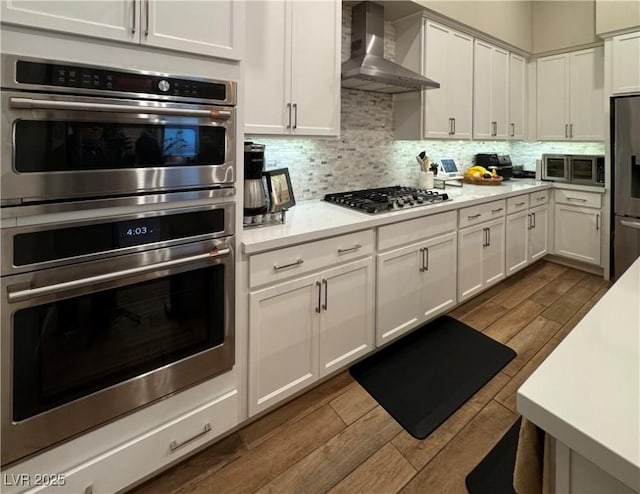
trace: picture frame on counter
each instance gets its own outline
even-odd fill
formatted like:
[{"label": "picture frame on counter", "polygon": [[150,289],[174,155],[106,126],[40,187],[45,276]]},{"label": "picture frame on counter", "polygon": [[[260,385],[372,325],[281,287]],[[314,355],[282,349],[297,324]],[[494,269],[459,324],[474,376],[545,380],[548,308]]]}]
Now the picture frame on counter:
[{"label": "picture frame on counter", "polygon": [[290,178],[288,168],[281,168],[273,170],[264,171],[262,175],[266,188],[269,201],[269,212],[277,212],[289,209],[296,204],[293,189]]}]

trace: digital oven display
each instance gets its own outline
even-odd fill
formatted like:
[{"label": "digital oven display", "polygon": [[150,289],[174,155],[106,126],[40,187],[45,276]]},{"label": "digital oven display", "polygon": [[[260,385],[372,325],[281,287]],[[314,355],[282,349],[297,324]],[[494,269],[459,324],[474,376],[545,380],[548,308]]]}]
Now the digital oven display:
[{"label": "digital oven display", "polygon": [[160,218],[157,217],[153,218],[144,219],[120,222],[117,223],[117,235],[118,247],[127,247],[160,241],[161,235]]}]

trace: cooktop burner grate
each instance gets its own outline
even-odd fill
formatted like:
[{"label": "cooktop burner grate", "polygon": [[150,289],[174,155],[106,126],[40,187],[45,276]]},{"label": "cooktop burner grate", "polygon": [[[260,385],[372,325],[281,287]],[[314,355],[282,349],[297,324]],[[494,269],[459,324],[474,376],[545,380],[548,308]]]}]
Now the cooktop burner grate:
[{"label": "cooktop burner grate", "polygon": [[394,186],[388,187],[361,190],[329,194],[325,195],[324,200],[346,207],[371,214],[377,214],[397,210],[434,204],[451,200],[446,193],[440,193],[435,191],[415,188],[413,187]]}]

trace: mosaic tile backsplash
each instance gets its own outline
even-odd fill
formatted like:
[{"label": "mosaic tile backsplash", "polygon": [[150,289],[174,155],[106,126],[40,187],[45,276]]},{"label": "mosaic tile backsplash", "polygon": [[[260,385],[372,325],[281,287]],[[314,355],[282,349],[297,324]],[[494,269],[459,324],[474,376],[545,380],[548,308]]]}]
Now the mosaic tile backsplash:
[{"label": "mosaic tile backsplash", "polygon": [[[392,185],[417,185],[419,168],[414,156],[424,150],[431,159],[453,158],[464,167],[471,166],[475,153],[486,152],[510,154],[514,165],[523,165],[524,169],[535,170],[535,160],[545,153],[604,154],[604,143],[473,141],[430,140],[393,140],[393,96],[384,94],[343,88],[341,94],[341,134],[339,138],[316,138],[245,136],[246,140],[265,144],[266,169],[288,167],[296,200],[301,200],[322,198],[326,193]],[[343,21],[342,44],[342,61],[349,59],[351,8],[344,7],[342,13]],[[395,32],[391,23],[385,21],[385,57],[394,60]]]}]

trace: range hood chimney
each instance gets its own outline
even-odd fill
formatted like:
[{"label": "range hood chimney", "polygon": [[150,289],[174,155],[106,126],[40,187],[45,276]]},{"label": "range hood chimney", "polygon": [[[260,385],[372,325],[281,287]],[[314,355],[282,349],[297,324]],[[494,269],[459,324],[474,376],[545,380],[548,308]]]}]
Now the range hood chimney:
[{"label": "range hood chimney", "polygon": [[342,64],[341,87],[388,93],[398,93],[414,91],[425,89],[439,88],[440,84],[421,75],[383,58],[384,48],[384,7],[369,1],[363,1],[352,8],[352,27],[351,58]]}]

